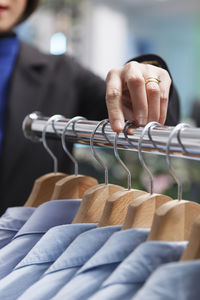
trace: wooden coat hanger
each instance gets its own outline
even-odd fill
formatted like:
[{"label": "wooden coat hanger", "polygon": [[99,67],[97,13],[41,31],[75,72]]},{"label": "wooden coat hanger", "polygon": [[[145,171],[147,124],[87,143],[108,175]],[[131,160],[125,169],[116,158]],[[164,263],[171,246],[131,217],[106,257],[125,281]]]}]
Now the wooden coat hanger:
[{"label": "wooden coat hanger", "polygon": [[62,199],[75,199],[82,198],[86,190],[87,190],[93,186],[98,184],[98,183],[97,179],[92,177],[79,174],[78,173],[78,164],[76,160],[72,155],[68,149],[67,149],[65,141],[65,135],[68,127],[72,122],[73,124],[73,128],[75,131],[75,122],[85,119],[86,118],[80,117],[75,117],[68,121],[65,128],[62,133],[61,139],[63,148],[66,153],[73,162],[75,167],[75,171],[73,175],[68,176],[56,182],[52,195],[51,200]]},{"label": "wooden coat hanger", "polygon": [[28,198],[25,204],[23,205],[26,206],[37,207],[43,203],[50,200],[54,189],[55,183],[61,179],[67,176],[67,174],[59,172],[58,171],[58,164],[56,156],[53,153],[48,146],[46,140],[46,133],[47,127],[51,124],[53,127],[53,122],[65,118],[61,115],[55,115],[51,117],[50,117],[45,126],[44,127],[42,134],[42,142],[44,147],[50,155],[52,158],[54,162],[54,172],[50,173],[48,173],[42,176],[35,180],[31,193]]},{"label": "wooden coat hanger", "polygon": [[96,185],[92,187],[85,192],[83,196],[82,202],[78,211],[72,223],[98,223],[101,217],[107,198],[116,192],[123,189],[123,187],[116,185],[108,183],[108,168],[97,154],[94,148],[94,137],[97,130],[102,125],[102,130],[106,138],[108,137],[105,134],[104,129],[109,120],[104,120],[99,122],[94,130],[91,135],[90,142],[90,148],[93,156],[99,163],[103,167],[105,175],[105,183]]},{"label": "wooden coat hanger", "polygon": [[190,232],[189,242],[180,260],[183,261],[193,260],[200,259],[200,217],[199,215],[192,226],[191,233]]},{"label": "wooden coat hanger", "polygon": [[[155,148],[156,146],[152,139],[151,133],[151,129],[156,126],[162,126],[157,122],[149,122],[144,128],[138,142],[138,154],[139,160],[143,168],[146,172],[150,180],[150,192],[146,194],[140,196],[130,203],[124,223],[122,229],[123,230],[131,228],[151,228],[155,211],[163,204],[173,199],[168,196],[160,194],[153,193],[153,176],[151,172],[147,166],[142,155],[142,142],[147,130],[149,137]],[[125,134],[129,143],[133,143],[129,139],[125,131]]]},{"label": "wooden coat hanger", "polygon": [[[103,212],[103,213],[99,222],[98,227],[100,227],[112,225],[118,225],[123,224],[126,216],[128,207],[131,202],[139,196],[145,194],[146,194],[146,192],[141,190],[133,189],[131,187],[131,174],[128,168],[127,167],[120,158],[117,149],[117,143],[119,134],[117,133],[116,132],[114,144],[114,149],[115,157],[116,157],[118,161],[126,172],[128,177],[128,189],[124,189],[115,193],[107,199]],[[124,131],[125,132],[127,127],[128,121],[125,126]]]},{"label": "wooden coat hanger", "polygon": [[166,147],[166,158],[170,173],[176,181],[178,186],[178,199],[166,203],[159,208],[158,209],[155,214],[151,231],[148,237],[148,240],[178,241],[188,240],[192,225],[196,219],[200,214],[200,205],[194,202],[190,201],[182,200],[182,185],[171,165],[169,151],[170,145],[173,138],[175,134],[179,135],[179,142],[180,140],[180,132],[182,128],[190,126],[187,124],[181,123],[176,126],[172,131],[169,137]]}]

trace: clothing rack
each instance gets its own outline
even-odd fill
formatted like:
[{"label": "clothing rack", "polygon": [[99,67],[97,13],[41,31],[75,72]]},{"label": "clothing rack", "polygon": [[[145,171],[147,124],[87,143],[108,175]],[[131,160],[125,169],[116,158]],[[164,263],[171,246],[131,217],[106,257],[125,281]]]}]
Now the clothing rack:
[{"label": "clothing rack", "polygon": [[[181,145],[176,136],[173,138],[170,147],[170,156],[171,156],[196,160],[200,160],[200,128],[188,128],[181,129],[180,135]],[[166,146],[170,133],[174,127],[165,126],[159,127],[157,126],[152,129],[151,136],[156,146],[156,149],[150,140],[148,134],[144,135],[142,143],[142,149],[144,152],[162,155],[166,155]],[[97,125],[99,121],[79,120],[78,122],[74,122],[74,128],[72,122],[68,127],[66,133],[66,141],[88,145],[90,144],[90,136]],[[23,130],[25,137],[33,141],[38,142],[42,142],[42,132],[49,118],[38,112],[34,112],[26,116],[23,123]],[[138,151],[138,142],[142,133],[143,127],[136,127],[134,131],[133,135],[128,135],[128,139],[132,142],[130,144],[123,132],[119,134],[117,146],[118,149],[124,149],[132,151]],[[115,135],[108,122],[105,128],[105,135],[102,131],[102,126],[97,130],[94,136],[93,142],[95,146],[108,147],[113,147]],[[46,139],[55,139],[59,140],[62,133],[65,129],[67,122],[71,119],[63,118],[53,123],[54,126],[50,125],[46,127]]]}]

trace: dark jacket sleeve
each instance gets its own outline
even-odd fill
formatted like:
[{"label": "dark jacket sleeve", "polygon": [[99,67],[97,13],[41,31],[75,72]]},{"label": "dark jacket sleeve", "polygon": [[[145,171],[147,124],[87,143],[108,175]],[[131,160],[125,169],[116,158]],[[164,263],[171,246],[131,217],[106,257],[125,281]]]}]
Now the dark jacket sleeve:
[{"label": "dark jacket sleeve", "polygon": [[168,71],[169,74],[172,80],[171,86],[170,89],[168,107],[167,116],[166,120],[165,125],[173,126],[177,124],[179,122],[180,118],[180,111],[179,100],[179,96],[173,82],[173,80],[167,65],[164,60],[160,57],[156,55],[152,54],[147,54],[149,55],[145,55],[137,57],[129,61],[134,61],[132,60],[142,63],[148,63],[162,68]]},{"label": "dark jacket sleeve", "polygon": [[77,110],[78,108],[77,114],[85,117],[90,120],[100,120],[104,119],[108,117],[105,98],[106,90],[106,84],[104,80],[89,70],[80,65],[77,61],[72,58],[75,86],[77,90],[78,96],[77,94],[78,103]]}]

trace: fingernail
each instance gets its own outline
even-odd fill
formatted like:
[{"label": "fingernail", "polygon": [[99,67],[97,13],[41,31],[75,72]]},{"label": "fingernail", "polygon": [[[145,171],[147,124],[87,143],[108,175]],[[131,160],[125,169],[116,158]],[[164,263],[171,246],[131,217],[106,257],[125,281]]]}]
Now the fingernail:
[{"label": "fingernail", "polygon": [[147,119],[145,118],[140,117],[142,118],[138,118],[138,124],[139,126],[143,126],[147,124]]},{"label": "fingernail", "polygon": [[115,120],[113,123],[113,127],[117,132],[121,132],[122,131],[124,127],[124,123],[123,122],[119,120]]},{"label": "fingernail", "polygon": [[133,135],[135,131],[135,129],[131,128],[130,127],[127,131],[127,132],[129,135]]}]

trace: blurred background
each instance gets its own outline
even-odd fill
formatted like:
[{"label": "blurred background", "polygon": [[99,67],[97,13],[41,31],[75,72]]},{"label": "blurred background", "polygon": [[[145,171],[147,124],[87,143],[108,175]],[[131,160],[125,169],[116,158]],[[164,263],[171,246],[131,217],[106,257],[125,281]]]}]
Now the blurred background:
[{"label": "blurred background", "polygon": [[[39,9],[28,21],[16,29],[22,39],[34,44],[42,50],[57,55],[63,53],[67,53],[74,56],[85,66],[104,78],[110,69],[122,65],[131,58],[144,54],[154,53],[161,56],[167,63],[181,100],[181,121],[186,121],[195,126],[200,126],[200,0],[194,0],[72,0],[43,0]],[[200,173],[200,166],[198,162],[174,158],[173,162],[183,183],[184,198],[200,202],[200,189],[199,185]],[[145,155],[148,165],[155,176],[155,191],[168,194],[176,199],[176,186],[168,172],[164,158],[150,155]],[[122,151],[121,155],[130,169],[133,177],[133,187],[148,189],[148,180],[138,161],[137,153]],[[81,171],[97,176],[102,183],[104,173],[95,161],[91,161],[89,149],[76,146],[75,154],[80,162]],[[110,182],[126,186],[126,176],[116,161],[112,150],[99,150],[110,170]]]}]

